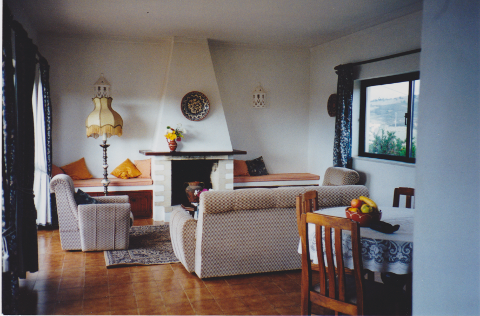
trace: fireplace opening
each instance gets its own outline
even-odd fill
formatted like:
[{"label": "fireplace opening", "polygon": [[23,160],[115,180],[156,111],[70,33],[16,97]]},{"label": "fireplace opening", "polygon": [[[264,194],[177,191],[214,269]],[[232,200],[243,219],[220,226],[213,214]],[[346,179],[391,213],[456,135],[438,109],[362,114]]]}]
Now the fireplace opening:
[{"label": "fireplace opening", "polygon": [[172,160],[172,175],[171,179],[172,183],[172,205],[177,205],[192,206],[187,197],[185,190],[189,182],[199,181],[204,183],[204,188],[211,189],[212,185],[210,177],[213,166],[218,160]]}]

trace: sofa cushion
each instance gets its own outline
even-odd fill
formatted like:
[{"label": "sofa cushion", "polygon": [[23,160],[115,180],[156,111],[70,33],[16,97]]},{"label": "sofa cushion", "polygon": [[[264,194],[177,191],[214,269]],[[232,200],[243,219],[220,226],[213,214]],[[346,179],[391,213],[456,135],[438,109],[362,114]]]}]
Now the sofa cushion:
[{"label": "sofa cushion", "polygon": [[241,160],[236,160],[235,158],[234,163],[234,176],[248,176],[250,175],[248,169],[246,162],[247,161]]},{"label": "sofa cushion", "polygon": [[236,191],[232,190],[226,190],[224,191],[209,191],[203,192],[200,196],[199,201],[200,205],[199,207],[203,212],[210,213],[217,213],[226,212],[234,210],[235,195]]},{"label": "sofa cushion", "polygon": [[273,192],[271,189],[262,188],[250,189],[236,190],[234,210],[247,210],[266,209],[275,207],[275,201]]},{"label": "sofa cushion", "polygon": [[65,172],[59,167],[53,164],[52,165],[52,173],[51,177],[53,178],[55,176],[59,174],[65,174]]},{"label": "sofa cushion", "polygon": [[127,158],[126,160],[114,169],[111,173],[113,175],[118,178],[124,179],[135,178],[141,175],[141,173],[131,161]]},{"label": "sofa cushion", "polygon": [[89,172],[86,166],[85,160],[83,156],[82,158],[76,161],[66,165],[62,166],[61,168],[65,173],[66,174],[70,176],[72,180],[76,180],[89,179],[93,177]]},{"label": "sofa cushion", "polygon": [[135,160],[134,162],[136,167],[141,173],[141,175],[137,177],[140,178],[145,178],[150,179],[151,177],[151,159],[149,158],[150,159],[140,160]]},{"label": "sofa cushion", "polygon": [[74,194],[74,198],[77,204],[77,205],[84,204],[100,204],[100,202],[86,193],[79,189],[78,189],[76,193]]},{"label": "sofa cushion", "polygon": [[255,159],[246,161],[246,164],[248,168],[248,172],[250,176],[254,176],[267,175],[269,174],[267,170],[262,156],[259,157]]},{"label": "sofa cushion", "polygon": [[314,190],[314,188],[310,189],[303,187],[283,187],[279,188],[272,189],[274,196],[275,204],[277,208],[296,208],[296,197],[301,194],[309,190]]}]

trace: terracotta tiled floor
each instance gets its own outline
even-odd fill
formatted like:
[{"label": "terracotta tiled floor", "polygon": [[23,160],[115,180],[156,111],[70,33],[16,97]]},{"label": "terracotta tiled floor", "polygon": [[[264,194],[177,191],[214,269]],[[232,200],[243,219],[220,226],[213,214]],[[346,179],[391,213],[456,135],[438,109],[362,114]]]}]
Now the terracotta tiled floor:
[{"label": "terracotta tiled floor", "polygon": [[[39,230],[38,235],[39,259],[39,271],[35,273],[28,273],[26,280],[20,280],[21,292],[21,314],[73,314],[77,315],[100,314],[147,314],[151,315],[170,314],[200,314],[257,315],[300,314],[300,270],[252,275],[207,279],[201,280],[193,274],[187,272],[180,263],[162,265],[122,267],[106,269],[103,252],[62,251],[58,230]],[[150,220],[136,220],[134,225],[147,225],[164,224]]]}]

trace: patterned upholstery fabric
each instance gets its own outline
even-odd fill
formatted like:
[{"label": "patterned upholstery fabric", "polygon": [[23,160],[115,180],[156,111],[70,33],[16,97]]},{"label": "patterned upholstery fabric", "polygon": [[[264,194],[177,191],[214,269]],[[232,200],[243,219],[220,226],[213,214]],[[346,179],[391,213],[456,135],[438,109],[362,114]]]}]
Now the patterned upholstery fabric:
[{"label": "patterned upholstery fabric", "polygon": [[74,188],[72,179],[67,174],[60,174],[51,179],[51,191],[55,193],[56,198],[59,223],[59,229],[62,249],[67,250],[81,250],[85,251],[127,249],[129,244],[129,232],[132,215],[128,201],[128,196],[118,196],[94,197],[103,204],[77,205],[74,199]]},{"label": "patterned upholstery fabric", "polygon": [[353,185],[357,184],[360,179],[359,174],[355,170],[339,167],[330,167],[326,170],[322,186],[332,186],[349,185]]},{"label": "patterned upholstery fabric", "polygon": [[180,261],[188,272],[193,272],[195,269],[195,252],[196,234],[197,220],[191,217],[187,211],[181,208],[177,208],[172,212],[171,217],[170,230],[171,240],[176,240],[176,242],[172,244],[175,255]]},{"label": "patterned upholstery fabric", "polygon": [[295,269],[301,269],[301,258],[297,251],[299,239],[296,217],[295,196],[310,190],[318,190],[320,208],[349,205],[352,199],[361,195],[368,196],[368,190],[365,186],[350,185],[330,187],[326,186],[286,187],[270,189],[248,189],[204,192],[200,197],[199,214],[197,222],[184,210],[173,210],[170,224],[172,244],[176,255],[189,272],[195,272],[200,278],[204,278]]}]

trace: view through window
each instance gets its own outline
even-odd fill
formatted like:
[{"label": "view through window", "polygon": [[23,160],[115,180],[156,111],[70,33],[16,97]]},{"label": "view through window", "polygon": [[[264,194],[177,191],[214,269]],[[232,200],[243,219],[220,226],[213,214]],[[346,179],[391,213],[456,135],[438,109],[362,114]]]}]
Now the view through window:
[{"label": "view through window", "polygon": [[379,78],[362,81],[361,90],[360,156],[372,157],[410,162],[415,162],[417,127],[417,115],[420,86],[419,72],[402,75]]}]

